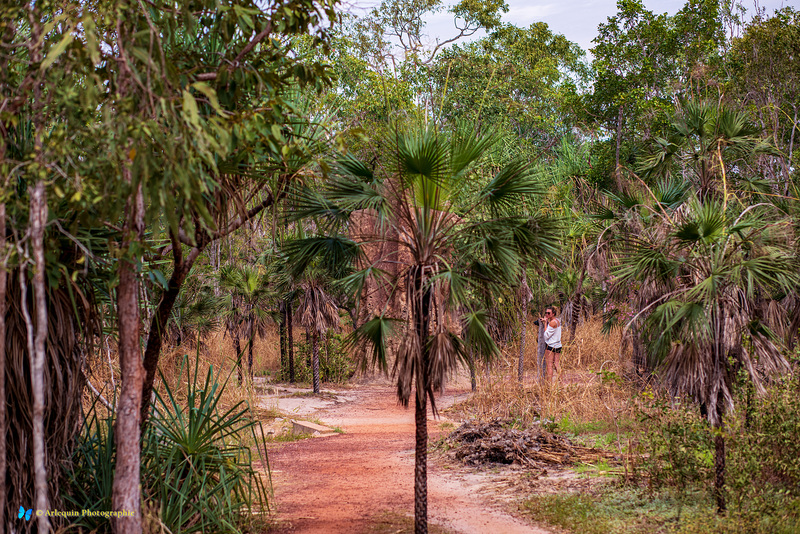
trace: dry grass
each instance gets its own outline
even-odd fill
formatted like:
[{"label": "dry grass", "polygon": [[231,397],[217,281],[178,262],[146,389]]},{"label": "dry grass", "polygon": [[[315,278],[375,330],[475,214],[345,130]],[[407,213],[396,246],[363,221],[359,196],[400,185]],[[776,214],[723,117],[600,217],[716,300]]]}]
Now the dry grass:
[{"label": "dry grass", "polygon": [[[256,393],[249,380],[239,386],[237,378],[235,352],[230,338],[223,336],[223,332],[219,331],[211,335],[201,346],[199,352],[199,367],[197,371],[198,380],[203,381],[209,368],[213,368],[215,378],[221,383],[227,379],[228,383],[220,403],[221,407],[229,407],[241,401],[248,401],[253,407]],[[120,383],[119,364],[115,346],[111,342],[89,364],[88,374],[91,385],[111,404],[119,391]],[[187,369],[183,368],[184,356],[189,356],[186,360],[190,366],[189,371],[193,376],[195,357],[198,353],[197,349],[188,345],[175,348],[164,348],[159,363],[159,369],[175,394],[180,398],[186,393]],[[254,346],[253,363],[254,377],[274,374],[279,367],[280,361],[279,336],[276,326],[271,326],[264,337],[256,339]],[[87,389],[84,398],[85,408],[98,397],[91,389]],[[155,387],[161,391],[161,379],[157,375]],[[101,412],[105,411],[102,401],[97,407]]]},{"label": "dry grass", "polygon": [[621,379],[628,368],[629,354],[619,355],[619,333],[606,336],[601,333],[601,324],[598,319],[579,325],[574,341],[565,342],[560,361],[561,368],[550,384],[540,377],[536,370],[537,332],[529,328],[524,359],[525,377],[522,385],[517,381],[518,343],[507,347],[501,357],[494,363],[489,377],[485,372],[479,373],[478,392],[468,400],[454,408],[463,418],[499,418],[517,420],[521,424],[528,424],[536,420],[545,419],[559,423],[572,431],[580,431],[584,429],[613,430],[629,416],[632,386]]}]

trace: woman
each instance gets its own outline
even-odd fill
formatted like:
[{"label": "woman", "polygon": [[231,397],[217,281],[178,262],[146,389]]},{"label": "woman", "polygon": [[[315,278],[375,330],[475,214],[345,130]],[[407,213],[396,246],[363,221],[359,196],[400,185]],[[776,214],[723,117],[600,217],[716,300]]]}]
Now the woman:
[{"label": "woman", "polygon": [[561,325],[560,320],[556,316],[556,310],[555,306],[548,306],[545,310],[545,317],[541,319],[546,326],[544,334],[544,339],[546,346],[545,358],[546,362],[546,372],[548,381],[551,381],[554,371],[559,367],[559,359],[562,348],[561,337]]}]

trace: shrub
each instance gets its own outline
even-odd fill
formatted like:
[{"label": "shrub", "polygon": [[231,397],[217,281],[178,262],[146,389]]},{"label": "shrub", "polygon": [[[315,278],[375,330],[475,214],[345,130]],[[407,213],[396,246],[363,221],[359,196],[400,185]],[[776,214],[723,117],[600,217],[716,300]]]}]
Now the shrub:
[{"label": "shrub", "polygon": [[644,459],[641,466],[648,477],[651,489],[656,490],[666,486],[676,488],[681,491],[687,491],[698,486],[709,487],[713,479],[713,444],[711,430],[696,408],[689,404],[678,403],[671,407],[664,399],[655,399],[644,394],[644,402],[640,404],[640,419],[644,426],[640,443],[644,453]]},{"label": "shrub", "polygon": [[[197,372],[199,361],[195,362],[193,374],[184,359],[186,390],[183,396],[164,381],[164,394],[157,393],[151,417],[143,435],[142,466],[143,509],[153,531],[167,529],[172,533],[209,532],[241,532],[255,513],[266,511],[268,505],[267,488],[269,484],[254,467],[254,460],[258,459],[269,470],[260,424],[249,417],[250,409],[246,402],[239,402],[225,410],[218,404],[226,385],[217,383],[211,367],[203,381],[198,380]],[[87,413],[68,475],[71,484],[65,499],[73,504],[75,509],[110,510],[114,463],[114,434],[113,417],[101,417],[95,403]],[[75,519],[73,527],[99,532],[111,532],[108,519],[84,516]],[[249,444],[254,444],[259,458],[254,458]]]}]

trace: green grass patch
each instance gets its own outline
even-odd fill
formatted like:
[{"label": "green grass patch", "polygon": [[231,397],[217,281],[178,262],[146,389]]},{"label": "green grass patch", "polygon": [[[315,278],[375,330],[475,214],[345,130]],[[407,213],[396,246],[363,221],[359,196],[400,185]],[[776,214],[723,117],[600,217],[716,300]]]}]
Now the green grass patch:
[{"label": "green grass patch", "polygon": [[717,516],[715,505],[706,492],[686,493],[680,494],[673,491],[663,491],[655,493],[636,487],[620,487],[610,484],[599,488],[594,494],[580,493],[569,493],[537,495],[523,502],[523,508],[533,519],[583,534],[630,533],[655,533],[700,534],[718,533],[733,534],[787,534],[800,532],[800,499],[789,503],[773,514],[756,516],[752,514],[743,515],[733,510],[723,516]]}]

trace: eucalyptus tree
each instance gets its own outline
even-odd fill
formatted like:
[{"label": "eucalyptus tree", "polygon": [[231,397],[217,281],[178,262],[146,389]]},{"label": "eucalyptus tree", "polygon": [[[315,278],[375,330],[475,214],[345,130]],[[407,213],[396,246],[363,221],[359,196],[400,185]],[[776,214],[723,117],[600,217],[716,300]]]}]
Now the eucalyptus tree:
[{"label": "eucalyptus tree", "polygon": [[775,182],[782,181],[784,195],[790,192],[793,167],[797,168],[795,155],[800,129],[800,11],[790,6],[776,11],[772,16],[765,16],[759,13],[745,28],[741,37],[734,38],[725,65],[730,79],[729,90],[735,102],[749,112],[759,124],[761,135],[769,139],[781,152],[765,162],[765,166],[775,175]]},{"label": "eucalyptus tree", "polygon": [[[276,187],[270,189],[264,176],[281,165],[281,155],[302,149],[302,143],[288,142],[283,131],[291,128],[292,112],[279,95],[286,84],[323,85],[328,78],[325,66],[292,53],[291,36],[308,35],[324,49],[327,44],[327,28],[336,19],[333,0],[292,0],[278,4],[247,1],[185,3],[169,1],[141,2],[121,0],[113,2],[33,2],[3,7],[3,38],[2,73],[2,162],[4,174],[15,179],[29,170],[44,185],[51,228],[57,228],[75,250],[63,249],[86,266],[95,261],[95,252],[78,233],[109,228],[105,257],[113,272],[120,359],[123,377],[116,422],[118,444],[113,507],[134,511],[134,517],[114,520],[118,531],[140,532],[138,428],[147,416],[162,341],[174,304],[193,262],[208,244],[232,232],[281,199],[294,172],[286,172]],[[141,325],[138,284],[149,262],[171,257],[173,269],[153,313],[143,362],[138,342]],[[82,271],[74,265],[50,280],[66,292]],[[33,130],[34,143],[17,154],[5,148]],[[171,246],[157,247],[145,237],[147,227],[155,234],[168,235]],[[74,342],[45,344],[71,353]],[[45,402],[48,411],[75,403]],[[4,186],[2,202],[19,191]],[[68,391],[79,400],[81,386]],[[66,213],[76,213],[68,227]],[[92,308],[91,299],[77,301]],[[44,415],[58,418],[53,410]]]},{"label": "eucalyptus tree", "polygon": [[[495,140],[491,135],[480,135],[462,126],[447,132],[429,126],[396,127],[390,137],[381,141],[388,147],[375,168],[351,156],[343,156],[335,166],[331,179],[317,192],[307,189],[298,194],[298,216],[311,217],[325,234],[294,241],[289,255],[295,269],[301,271],[320,255],[326,255],[331,265],[354,259],[358,270],[342,279],[343,286],[359,301],[370,288],[381,288],[388,297],[354,333],[352,340],[365,346],[363,368],[371,363],[388,372],[390,338],[398,336],[391,373],[396,379],[398,400],[405,406],[415,399],[415,533],[427,532],[427,402],[436,414],[434,391],[443,387],[446,376],[467,358],[467,343],[486,359],[497,353],[496,344],[487,331],[488,311],[478,304],[486,293],[518,281],[523,261],[537,255],[557,254],[556,221],[546,217],[529,217],[513,214],[513,207],[522,202],[536,203],[541,190],[528,163],[514,159],[489,177],[481,173],[479,162]],[[375,226],[347,235],[347,224],[358,214],[374,216]],[[374,255],[375,244],[394,243],[384,254]],[[390,305],[396,295],[406,303],[397,310]],[[460,323],[453,316],[460,313],[462,329],[451,329]],[[389,262],[397,268],[382,268]]]}]

